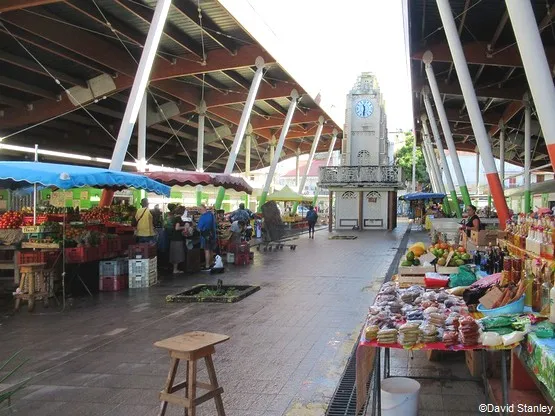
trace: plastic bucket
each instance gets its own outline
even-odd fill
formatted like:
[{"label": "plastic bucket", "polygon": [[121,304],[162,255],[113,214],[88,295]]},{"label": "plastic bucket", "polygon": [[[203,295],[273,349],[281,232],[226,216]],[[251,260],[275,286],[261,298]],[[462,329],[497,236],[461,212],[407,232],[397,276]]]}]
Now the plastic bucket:
[{"label": "plastic bucket", "polygon": [[381,411],[383,416],[417,416],[418,414],[420,383],[410,378],[398,377],[392,377],[382,381],[381,386]]}]

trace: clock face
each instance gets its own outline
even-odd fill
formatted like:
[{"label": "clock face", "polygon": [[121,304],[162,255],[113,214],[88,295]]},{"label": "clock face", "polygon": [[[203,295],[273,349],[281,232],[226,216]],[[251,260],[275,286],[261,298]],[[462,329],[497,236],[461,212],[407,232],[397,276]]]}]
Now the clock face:
[{"label": "clock face", "polygon": [[355,111],[356,115],[362,118],[366,118],[372,115],[372,114],[374,110],[373,104],[368,100],[364,99],[359,101],[358,102],[355,107]]}]

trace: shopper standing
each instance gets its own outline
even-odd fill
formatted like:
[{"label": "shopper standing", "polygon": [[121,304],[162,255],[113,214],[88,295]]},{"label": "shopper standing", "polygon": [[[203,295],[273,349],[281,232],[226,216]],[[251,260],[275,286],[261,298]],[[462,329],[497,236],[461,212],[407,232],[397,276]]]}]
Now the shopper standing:
[{"label": "shopper standing", "polygon": [[169,261],[173,267],[173,274],[179,273],[179,265],[185,261],[185,250],[183,232],[185,228],[185,224],[181,217],[185,211],[183,207],[179,207],[175,209],[172,218],[172,228],[170,234],[170,244]]},{"label": "shopper standing", "polygon": [[141,201],[141,208],[136,211],[135,217],[136,233],[137,239],[139,243],[150,243],[155,241],[155,233],[153,223],[153,217],[148,207],[148,199],[144,197]]},{"label": "shopper standing", "polygon": [[201,235],[201,248],[204,249],[205,255],[205,266],[202,270],[206,271],[210,270],[213,257],[213,251],[215,250],[216,242],[216,222],[214,214],[210,211],[209,211],[205,205],[201,205],[200,209],[201,215],[198,222],[197,227]]},{"label": "shopper standing", "polygon": [[308,226],[309,238],[310,238],[314,239],[314,235],[315,225],[317,221],[318,217],[318,215],[312,206],[309,206],[306,216],[306,218],[308,222]]}]

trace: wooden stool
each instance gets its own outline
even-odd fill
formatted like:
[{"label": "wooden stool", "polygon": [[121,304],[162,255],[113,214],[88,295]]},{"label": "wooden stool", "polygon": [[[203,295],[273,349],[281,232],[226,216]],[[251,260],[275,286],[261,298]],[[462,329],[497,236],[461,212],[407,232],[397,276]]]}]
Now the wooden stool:
[{"label": "wooden stool", "polygon": [[48,289],[44,273],[45,269],[46,263],[27,263],[29,264],[20,265],[19,268],[20,277],[19,292],[15,294],[15,310],[18,311],[20,307],[21,300],[28,300],[28,311],[31,312],[34,310],[35,300],[43,300],[47,306],[48,300]]},{"label": "wooden stool", "polygon": [[[229,336],[199,331],[195,331],[156,342],[154,346],[168,350],[171,360],[169,373],[164,390],[160,392],[160,398],[162,402],[160,407],[159,416],[165,416],[167,404],[171,403],[185,408],[185,416],[196,416],[196,407],[204,402],[213,398],[215,402],[218,416],[225,416],[222,398],[223,388],[219,387],[212,358],[215,351],[214,345],[227,341]],[[210,383],[197,382],[197,360],[204,358]],[[186,375],[185,380],[176,384],[174,382],[180,360],[187,360]],[[196,391],[198,387],[209,391],[205,394],[196,398]],[[174,393],[185,388],[185,398],[180,397]]]}]

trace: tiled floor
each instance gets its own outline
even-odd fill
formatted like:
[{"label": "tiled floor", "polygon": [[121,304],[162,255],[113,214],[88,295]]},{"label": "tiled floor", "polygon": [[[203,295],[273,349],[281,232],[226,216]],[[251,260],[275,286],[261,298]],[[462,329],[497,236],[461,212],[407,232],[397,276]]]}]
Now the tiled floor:
[{"label": "tiled floor", "polygon": [[[153,347],[154,341],[192,330],[203,330],[228,334],[232,339],[216,348],[215,365],[224,393],[225,414],[233,416],[323,415],[359,333],[367,311],[396,253],[406,228],[404,223],[394,232],[357,232],[357,240],[328,240],[328,231],[318,231],[314,240],[301,236],[297,250],[267,253],[255,252],[256,261],[252,266],[232,267],[224,274],[216,277],[204,274],[165,280],[159,286],[122,293],[104,293],[91,300],[78,300],[67,312],[39,309],[33,315],[23,311],[14,316],[0,317],[0,360],[21,349],[21,355],[29,360],[19,377],[33,376],[28,387],[18,394],[12,409],[16,414],[49,416],[80,415],[154,415],[158,407],[157,393],[165,381],[170,360],[164,352]],[[235,304],[167,304],[164,297],[199,283],[213,282],[222,277],[225,284],[260,284],[262,290]],[[422,414],[447,414],[442,409],[463,410],[470,406],[467,397],[456,393],[470,392],[448,384],[424,383],[422,391]],[[392,364],[395,370],[430,370],[428,361],[397,356]],[[216,410],[212,402],[201,405],[199,415],[214,415]],[[182,410],[169,406],[168,415],[184,414]],[[453,364],[463,371],[464,361]]]}]

